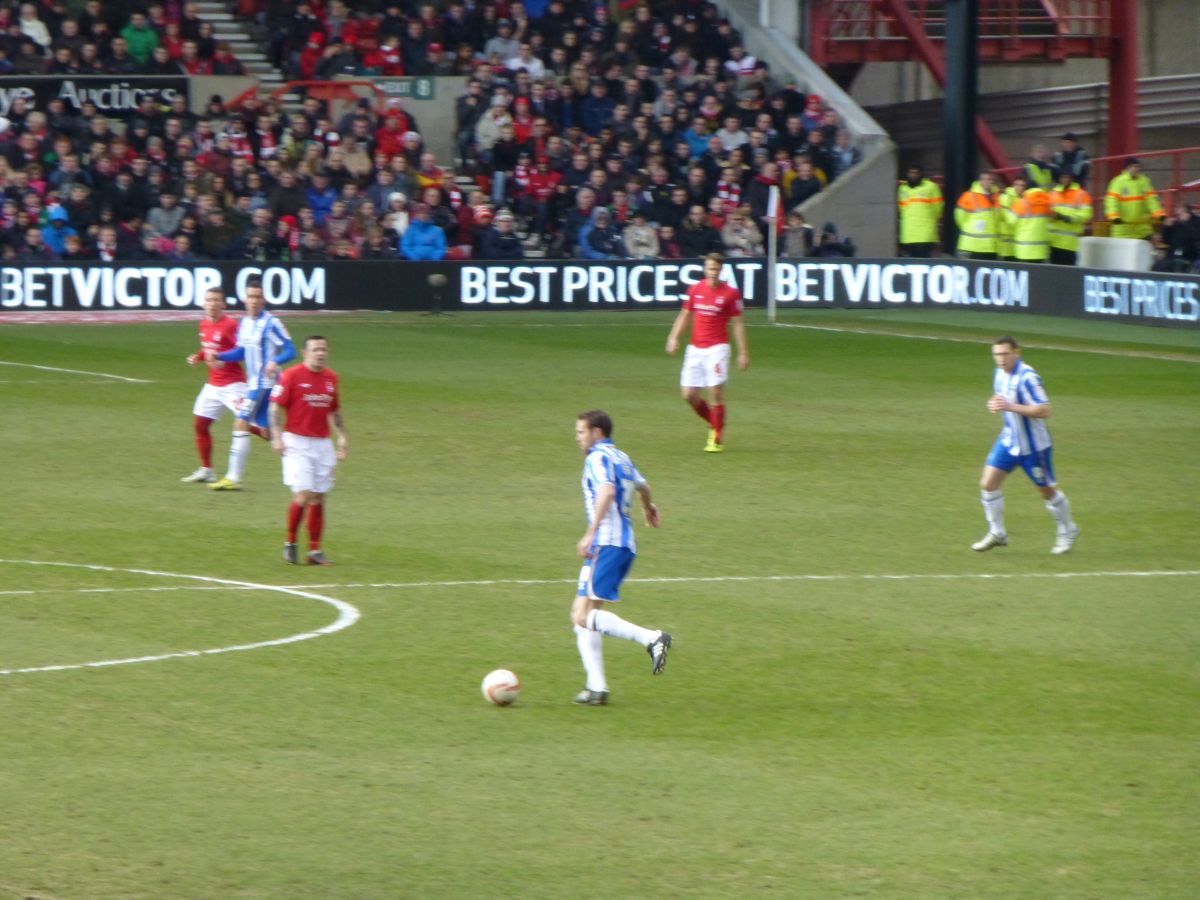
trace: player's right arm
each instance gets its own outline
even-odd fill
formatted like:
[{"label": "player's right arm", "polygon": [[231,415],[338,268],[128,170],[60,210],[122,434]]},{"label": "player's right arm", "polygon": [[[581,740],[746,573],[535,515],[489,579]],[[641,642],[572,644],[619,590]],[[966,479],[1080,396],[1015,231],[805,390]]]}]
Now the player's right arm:
[{"label": "player's right arm", "polygon": [[616,496],[616,487],[614,482],[606,481],[598,486],[596,492],[594,513],[584,534],[577,543],[577,551],[580,556],[586,558],[593,556],[592,546],[598,526],[607,514]]},{"label": "player's right arm", "polygon": [[690,316],[690,309],[686,306],[681,309],[674,322],[669,334],[666,345],[666,351],[669,355],[673,355],[677,352],[679,344],[679,339],[685,328]]}]

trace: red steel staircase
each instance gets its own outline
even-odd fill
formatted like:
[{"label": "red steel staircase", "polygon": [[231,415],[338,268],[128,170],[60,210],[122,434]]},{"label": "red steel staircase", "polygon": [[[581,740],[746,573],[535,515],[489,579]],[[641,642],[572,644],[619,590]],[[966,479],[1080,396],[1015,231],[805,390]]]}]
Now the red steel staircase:
[{"label": "red steel staircase", "polygon": [[[1071,58],[1102,58],[1110,61],[1109,124],[1109,154],[1132,154],[1136,148],[1136,0],[978,0],[978,58],[980,63],[1007,64],[1058,62]],[[945,41],[947,0],[810,0],[808,7],[809,56],[845,85],[851,81],[859,68],[867,62],[922,61],[943,88],[946,82]],[[1006,168],[1010,162],[986,123],[978,118],[976,131],[981,149],[995,168]]]}]

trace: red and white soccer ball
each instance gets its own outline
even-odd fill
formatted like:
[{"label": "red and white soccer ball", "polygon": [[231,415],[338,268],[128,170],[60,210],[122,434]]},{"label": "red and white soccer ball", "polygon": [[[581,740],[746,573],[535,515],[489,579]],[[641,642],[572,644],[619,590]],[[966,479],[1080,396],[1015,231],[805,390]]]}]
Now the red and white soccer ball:
[{"label": "red and white soccer ball", "polygon": [[521,686],[518,677],[511,671],[504,669],[498,669],[489,673],[482,681],[481,688],[484,697],[493,704],[499,706],[510,706],[517,700]]}]

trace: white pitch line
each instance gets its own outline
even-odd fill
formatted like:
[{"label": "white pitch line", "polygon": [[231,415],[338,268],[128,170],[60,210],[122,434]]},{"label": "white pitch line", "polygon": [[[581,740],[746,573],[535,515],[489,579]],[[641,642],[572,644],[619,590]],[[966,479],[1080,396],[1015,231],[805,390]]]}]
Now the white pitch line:
[{"label": "white pitch line", "polygon": [[[1031,573],[851,573],[739,576],[693,576],[629,578],[625,582],[652,584],[697,583],[840,581],[992,580],[1035,579],[1200,577],[1200,570],[1146,570],[1140,571],[1035,572]],[[136,592],[157,593],[188,591],[298,591],[344,589],[413,589],[447,587],[536,586],[575,584],[577,579],[508,579],[396,582],[365,582],[282,585],[267,585],[161,573],[94,567],[104,571],[128,571],[149,574],[166,574],[170,577],[189,578],[218,582],[217,586],[205,585],[7,590],[0,592],[0,596],[26,596],[50,594],[119,594]]]},{"label": "white pitch line", "polygon": [[[186,650],[146,656],[7,669],[0,669],[0,675],[30,674],[116,666],[245,651],[294,643],[334,633],[350,627],[360,618],[360,611],[350,604],[340,600],[288,586],[268,585],[211,577],[150,570],[57,562],[0,559],[0,564],[12,564],[80,569],[95,571],[146,575],[199,581],[242,590],[265,590],[318,601],[334,607],[338,612],[337,620],[323,627],[279,638],[243,644],[195,650]],[[118,592],[122,589],[105,589],[107,591]]]},{"label": "white pitch line", "polygon": [[0,365],[29,368],[43,371],[82,375],[95,376],[105,379],[120,381],[127,383],[148,384],[155,383],[152,381],[107,373],[70,369],[32,364],[0,360]]},{"label": "white pitch line", "polygon": [[[968,343],[978,345],[985,344],[986,340],[971,338],[895,332],[883,330],[834,326],[823,326],[793,323],[775,323],[775,327],[841,333],[941,342]],[[1039,349],[1052,351],[1081,353],[1129,358],[1141,358],[1173,362],[1200,363],[1200,356],[1176,355],[1146,351],[1075,347],[1026,341],[1024,347],[1028,349]]]}]

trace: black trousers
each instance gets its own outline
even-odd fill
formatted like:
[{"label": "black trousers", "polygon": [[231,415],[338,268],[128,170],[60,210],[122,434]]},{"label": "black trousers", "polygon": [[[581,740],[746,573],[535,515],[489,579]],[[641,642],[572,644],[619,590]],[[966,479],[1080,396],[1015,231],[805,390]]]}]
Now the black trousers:
[{"label": "black trousers", "polygon": [[1077,256],[1077,252],[1052,247],[1050,250],[1050,263],[1060,265],[1072,266],[1076,265]]}]

